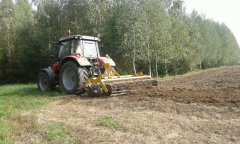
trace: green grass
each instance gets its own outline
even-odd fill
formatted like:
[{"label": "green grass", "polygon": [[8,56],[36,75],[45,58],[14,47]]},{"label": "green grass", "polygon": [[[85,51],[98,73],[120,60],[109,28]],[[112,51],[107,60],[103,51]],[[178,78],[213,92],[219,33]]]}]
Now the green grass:
[{"label": "green grass", "polygon": [[75,141],[77,140],[73,138],[70,134],[68,129],[66,125],[62,123],[53,123],[48,126],[48,129],[46,133],[46,136],[49,142],[50,141],[51,143],[62,144],[75,144],[80,142]]},{"label": "green grass", "polygon": [[0,86],[0,144],[7,144],[14,143],[11,138],[17,126],[17,124],[15,120],[21,110],[28,111],[41,108],[56,100],[57,100],[57,96],[64,95],[59,92],[55,91],[56,92],[42,92],[38,90],[35,84],[15,84],[13,85],[6,85]]},{"label": "green grass", "polygon": [[119,129],[120,127],[119,123],[112,117],[106,116],[100,119],[99,120],[98,124],[96,125],[101,126],[108,128],[115,129]]},{"label": "green grass", "polygon": [[0,144],[8,144],[13,143],[11,139],[11,135],[14,130],[14,123],[11,121],[1,118],[0,119]]},{"label": "green grass", "polygon": [[42,92],[38,90],[35,84],[25,84],[27,85],[21,84],[16,84],[14,85],[8,85],[0,86],[0,106],[7,102],[8,103],[15,109],[21,109],[25,110],[32,109],[40,108],[57,99],[57,96],[61,95],[61,93],[56,91],[50,92]]}]

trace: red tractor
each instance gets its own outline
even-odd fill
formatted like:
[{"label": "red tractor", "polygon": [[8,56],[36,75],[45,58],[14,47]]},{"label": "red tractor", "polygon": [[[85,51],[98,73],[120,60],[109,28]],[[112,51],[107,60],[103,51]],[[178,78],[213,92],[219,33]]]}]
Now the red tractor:
[{"label": "red tractor", "polygon": [[38,88],[43,91],[52,90],[59,84],[62,90],[69,94],[80,94],[87,90],[89,94],[96,95],[110,95],[114,93],[122,93],[128,90],[131,90],[133,86],[150,85],[157,85],[156,81],[152,80],[150,76],[146,76],[142,74],[135,75],[121,76],[114,70],[115,63],[108,55],[105,57],[101,57],[99,51],[99,45],[98,47],[99,38],[95,37],[78,35],[74,35],[61,38],[58,43],[59,45],[59,51],[58,56],[50,67],[46,68],[40,70],[38,77]]}]

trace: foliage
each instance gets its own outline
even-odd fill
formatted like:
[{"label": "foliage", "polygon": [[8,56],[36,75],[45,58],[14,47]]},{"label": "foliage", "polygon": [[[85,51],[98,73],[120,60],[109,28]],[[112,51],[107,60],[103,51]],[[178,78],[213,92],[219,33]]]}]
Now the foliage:
[{"label": "foliage", "polygon": [[190,14],[186,13],[181,0],[150,0],[146,1],[140,0],[120,0],[116,1],[100,0],[33,0],[31,3],[26,0],[15,0],[14,4],[11,0],[2,0],[0,3],[0,84],[6,83],[27,82],[35,80],[39,69],[48,66],[50,62],[50,54],[47,47],[50,41],[56,41],[61,37],[66,35],[66,30],[71,29],[73,34],[77,34],[97,36],[97,33],[101,35],[100,51],[102,55],[108,54],[116,61],[118,70],[122,73],[129,73],[141,71],[156,75],[160,74],[164,75],[185,73],[194,69],[203,69],[222,66],[239,64],[239,46],[233,34],[225,24],[221,24],[208,19],[194,11]]}]

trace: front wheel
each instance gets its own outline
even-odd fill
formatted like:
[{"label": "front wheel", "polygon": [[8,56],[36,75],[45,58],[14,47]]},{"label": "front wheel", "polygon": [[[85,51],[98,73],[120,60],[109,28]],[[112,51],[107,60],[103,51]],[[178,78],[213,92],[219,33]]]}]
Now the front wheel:
[{"label": "front wheel", "polygon": [[60,85],[61,87],[66,93],[71,94],[78,94],[82,92],[83,90],[83,86],[85,81],[88,77],[88,74],[86,69],[78,66],[77,64],[72,61],[70,61],[63,64],[63,65],[60,72]]}]

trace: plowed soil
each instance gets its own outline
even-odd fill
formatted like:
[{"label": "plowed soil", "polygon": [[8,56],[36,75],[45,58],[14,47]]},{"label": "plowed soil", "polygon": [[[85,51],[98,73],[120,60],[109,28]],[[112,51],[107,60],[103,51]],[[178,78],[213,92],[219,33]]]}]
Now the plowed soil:
[{"label": "plowed soil", "polygon": [[[105,98],[88,98],[73,96],[67,96],[52,104],[48,107],[33,113],[38,119],[38,124],[45,124],[51,122],[62,122],[70,127],[72,135],[83,143],[91,144],[92,143],[182,143],[210,143],[223,144],[240,143],[240,67],[236,66],[234,67],[229,67],[203,72],[189,76],[185,76],[167,81],[159,81],[159,88],[140,88],[124,96],[117,96]],[[117,126],[115,127],[109,127],[100,123],[105,117],[113,119]]]}]

